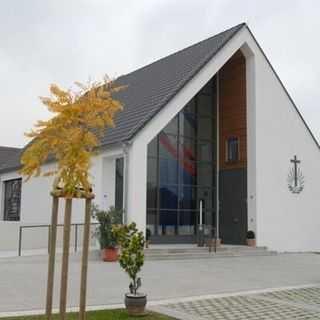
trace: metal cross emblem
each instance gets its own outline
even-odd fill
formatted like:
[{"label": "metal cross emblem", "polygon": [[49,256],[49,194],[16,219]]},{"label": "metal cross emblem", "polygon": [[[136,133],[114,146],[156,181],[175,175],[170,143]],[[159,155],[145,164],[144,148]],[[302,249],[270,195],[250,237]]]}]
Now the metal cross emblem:
[{"label": "metal cross emblem", "polygon": [[296,154],[293,159],[290,160],[291,163],[293,163],[293,168],[290,169],[287,180],[288,184],[288,187],[291,192],[297,194],[301,192],[304,188],[304,177],[302,174],[301,168],[297,167],[299,166],[297,165],[301,163],[301,160],[298,160]]}]

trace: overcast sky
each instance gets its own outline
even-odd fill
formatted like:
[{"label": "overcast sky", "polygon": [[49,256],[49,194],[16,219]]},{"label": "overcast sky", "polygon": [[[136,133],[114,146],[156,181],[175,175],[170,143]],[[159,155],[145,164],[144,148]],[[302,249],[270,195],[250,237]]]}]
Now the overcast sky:
[{"label": "overcast sky", "polygon": [[69,88],[75,80],[85,82],[88,78],[101,79],[105,73],[113,77],[124,74],[155,60],[213,35],[241,22],[247,22],[262,47],[318,140],[320,140],[320,37],[320,0],[281,1],[261,0],[141,0],[137,1],[123,0],[112,1],[106,0],[0,0],[0,145],[22,147],[27,141],[23,134],[30,129],[36,120],[47,118],[48,114],[37,98],[48,94],[48,86],[53,82]]}]

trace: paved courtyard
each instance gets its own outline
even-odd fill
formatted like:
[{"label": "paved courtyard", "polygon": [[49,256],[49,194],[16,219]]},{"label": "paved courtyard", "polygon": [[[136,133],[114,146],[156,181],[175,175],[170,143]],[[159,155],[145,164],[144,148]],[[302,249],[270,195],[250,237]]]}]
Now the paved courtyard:
[{"label": "paved courtyard", "polygon": [[[142,290],[148,293],[148,300],[154,302],[167,300],[166,305],[170,308],[196,315],[196,319],[225,319],[268,319],[320,319],[320,288],[302,290],[297,294],[291,290],[289,294],[280,292],[262,293],[257,296],[249,295],[219,298],[221,300],[204,299],[198,300],[199,296],[255,290],[292,286],[311,285],[320,286],[320,255],[314,254],[283,254],[274,256],[262,256],[193,260],[165,261],[147,261],[142,273],[143,285]],[[47,266],[47,259],[44,255],[34,257],[8,258],[0,259],[0,313],[23,310],[44,309]],[[104,263],[95,259],[91,259],[89,267],[88,282],[88,305],[93,306],[99,306],[123,303],[123,293],[127,290],[128,278],[116,263]],[[79,256],[73,256],[70,263],[69,300],[69,307],[78,305],[80,269]],[[55,306],[57,306],[60,275],[60,259],[58,259],[55,288]],[[191,302],[173,303],[175,298],[194,297]],[[203,310],[214,310],[219,310],[215,318],[210,315],[202,314]],[[235,313],[234,318],[226,316],[226,312]],[[249,317],[250,312],[260,314],[254,318]],[[273,311],[278,317],[270,317]],[[240,318],[239,314],[248,315]],[[281,318],[283,312],[287,317]]]},{"label": "paved courtyard", "polygon": [[238,295],[220,298],[202,299],[194,299],[193,301],[173,303],[153,308],[154,310],[174,316],[179,319],[184,320],[254,320],[258,319],[273,320],[284,319],[282,320],[303,319],[320,319],[320,287],[308,287],[304,288],[267,292],[262,294]]}]

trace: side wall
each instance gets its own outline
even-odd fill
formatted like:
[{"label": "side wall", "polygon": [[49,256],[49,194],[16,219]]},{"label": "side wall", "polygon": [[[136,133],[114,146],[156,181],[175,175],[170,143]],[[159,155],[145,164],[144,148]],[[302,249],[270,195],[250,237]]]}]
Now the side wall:
[{"label": "side wall", "polygon": [[[18,246],[19,230],[20,226],[41,225],[46,225],[50,224],[51,214],[51,205],[52,199],[50,195],[50,191],[52,187],[53,177],[31,178],[28,182],[23,181],[21,193],[21,218],[19,222],[9,222],[0,220],[0,256],[2,251],[17,252]],[[115,159],[122,156],[122,149],[109,149],[111,150],[101,152],[93,159],[90,173],[92,177],[93,187],[95,195],[94,203],[98,204],[100,208],[105,209],[114,204],[115,196],[114,192],[115,186]],[[42,228],[23,229],[22,240],[23,249],[41,249],[46,248],[48,239],[48,228]],[[84,215],[84,200],[73,200],[72,223],[83,223]],[[3,186],[4,181],[20,177],[19,172],[11,172],[0,175],[0,191],[1,199],[0,204],[1,220],[3,211],[3,197],[4,193]],[[63,224],[64,201],[60,199],[59,212],[59,223]],[[48,164],[43,167],[44,172],[54,168],[55,164]],[[58,230],[58,243],[62,241],[62,226]],[[78,231],[79,245],[81,244],[82,227],[78,227]],[[74,244],[75,227],[73,227],[71,238],[71,243]],[[96,243],[92,242],[93,246]]]},{"label": "side wall", "polygon": [[[320,199],[318,195],[320,176],[320,151],[297,112],[292,102],[286,93],[278,79],[263,55],[254,42],[250,41],[251,47],[254,51],[256,87],[256,136],[257,208],[257,226],[258,244],[281,251],[320,251],[319,229],[320,225]],[[299,194],[293,194],[288,190],[287,177],[293,165],[289,161],[296,155],[301,162],[300,166],[305,180],[305,189]],[[301,78],[301,82],[309,80]]]}]

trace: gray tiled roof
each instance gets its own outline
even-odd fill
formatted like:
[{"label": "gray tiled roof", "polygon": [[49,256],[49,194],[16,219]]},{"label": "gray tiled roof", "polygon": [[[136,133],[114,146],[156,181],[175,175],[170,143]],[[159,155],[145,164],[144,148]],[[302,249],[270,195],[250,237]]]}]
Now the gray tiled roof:
[{"label": "gray tiled roof", "polygon": [[147,122],[177,94],[183,87],[228,41],[238,31],[246,24],[243,23],[189,47],[170,55],[131,73],[118,78],[117,83],[128,86],[117,97],[124,105],[124,110],[118,114],[115,120],[116,127],[108,130],[101,140],[101,145],[106,145],[128,140],[132,138]]},{"label": "gray tiled roof", "polygon": [[0,146],[0,171],[4,170],[5,169],[18,167],[20,164],[20,156],[22,149],[17,148],[7,147]]}]

